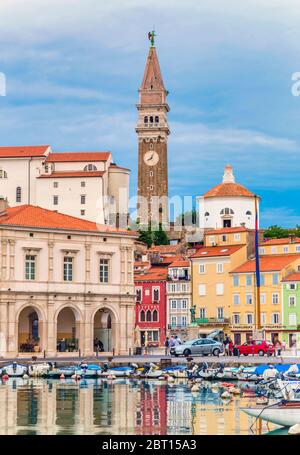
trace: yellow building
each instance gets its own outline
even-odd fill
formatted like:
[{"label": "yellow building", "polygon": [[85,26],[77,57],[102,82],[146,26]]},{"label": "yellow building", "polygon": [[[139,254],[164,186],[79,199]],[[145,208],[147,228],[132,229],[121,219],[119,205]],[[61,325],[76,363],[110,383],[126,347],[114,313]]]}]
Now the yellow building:
[{"label": "yellow building", "polygon": [[300,238],[293,235],[291,235],[287,238],[282,238],[266,240],[265,242],[261,242],[259,246],[259,255],[282,254],[287,254],[300,253]]},{"label": "yellow building", "polygon": [[236,268],[247,260],[247,246],[239,244],[232,246],[205,246],[201,248],[191,257],[192,269],[192,287],[193,303],[195,310],[195,322],[199,327],[198,334],[207,333],[217,328],[225,331],[229,326],[231,311],[231,280],[230,271]]},{"label": "yellow building", "polygon": [[[266,338],[273,341],[277,338],[282,339],[282,334],[285,329],[283,322],[283,306],[282,297],[281,280],[289,274],[300,270],[300,254],[293,254],[277,255],[265,255],[260,257],[261,293],[261,322],[262,326],[265,330]],[[256,294],[255,259],[252,259],[235,268],[231,268],[230,293],[231,321],[231,332],[236,344],[246,341],[252,334],[255,322]]]}]

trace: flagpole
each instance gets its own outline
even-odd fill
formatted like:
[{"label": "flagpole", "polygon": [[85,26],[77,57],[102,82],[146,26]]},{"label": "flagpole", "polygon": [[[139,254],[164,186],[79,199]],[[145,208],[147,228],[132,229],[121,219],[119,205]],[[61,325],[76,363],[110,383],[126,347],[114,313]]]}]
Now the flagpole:
[{"label": "flagpole", "polygon": [[258,216],[258,198],[256,194],[255,196],[255,251],[256,273],[256,328],[257,330],[261,330],[261,326],[260,297],[260,271],[259,250],[259,237]]}]

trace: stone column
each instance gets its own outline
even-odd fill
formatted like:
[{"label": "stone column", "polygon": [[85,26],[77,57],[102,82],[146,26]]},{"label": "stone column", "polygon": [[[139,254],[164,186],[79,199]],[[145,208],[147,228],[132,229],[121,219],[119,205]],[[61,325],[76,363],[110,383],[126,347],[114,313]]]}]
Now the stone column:
[{"label": "stone column", "polygon": [[[57,333],[56,326],[56,321],[54,320],[55,314],[55,303],[52,299],[47,302],[47,338],[44,343],[44,348],[46,351],[46,355],[50,357],[51,356],[56,356],[57,350],[57,343],[56,336],[57,338],[56,331]],[[46,326],[46,321],[45,324]]]},{"label": "stone column", "polygon": [[7,325],[8,317],[8,306],[7,302],[1,302],[0,305],[0,357],[5,357],[7,354],[7,350],[8,330],[8,323]]},{"label": "stone column", "polygon": [[88,284],[91,282],[91,273],[90,256],[91,246],[90,244],[86,244],[85,247],[85,283]]},{"label": "stone column", "polygon": [[7,279],[7,240],[2,240],[1,245],[1,277],[2,281],[8,280]]},{"label": "stone column", "polygon": [[9,302],[8,307],[8,325],[7,323],[8,329],[8,348],[7,350],[9,355],[14,356],[18,354],[18,321],[16,321],[16,315],[15,302]]},{"label": "stone column", "polygon": [[89,302],[85,302],[84,311],[84,315],[83,334],[84,338],[83,349],[83,355],[86,356],[91,356],[94,354],[93,329],[94,326],[93,321],[90,320],[91,314],[91,303]]},{"label": "stone column", "polygon": [[121,262],[120,269],[121,275],[120,280],[121,286],[123,286],[125,285],[127,280],[126,279],[126,247],[122,246],[120,247],[121,257]]},{"label": "stone column", "polygon": [[14,280],[15,268],[15,241],[13,240],[9,240],[9,279],[10,281]]},{"label": "stone column", "polygon": [[127,284],[132,285],[133,283],[133,268],[134,270],[133,261],[133,250],[130,246],[126,248],[127,252]]},{"label": "stone column", "polygon": [[53,281],[53,252],[54,242],[50,241],[48,243],[48,279],[50,282]]}]

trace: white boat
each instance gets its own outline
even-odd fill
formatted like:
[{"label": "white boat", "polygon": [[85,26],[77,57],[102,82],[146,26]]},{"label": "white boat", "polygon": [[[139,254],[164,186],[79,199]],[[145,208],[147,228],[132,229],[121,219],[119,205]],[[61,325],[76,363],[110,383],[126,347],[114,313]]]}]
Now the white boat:
[{"label": "white boat", "polygon": [[241,410],[250,416],[263,419],[264,420],[278,425],[290,427],[300,422],[300,402],[292,401],[279,403],[271,407],[270,406],[258,406],[254,408],[241,408]]},{"label": "white boat", "polygon": [[102,371],[99,365],[91,364],[81,364],[79,367],[75,368],[74,374],[85,378],[96,378],[100,376]]},{"label": "white boat", "polygon": [[45,362],[43,363],[32,364],[28,366],[28,372],[29,376],[34,377],[45,377],[50,369],[50,364]]},{"label": "white boat", "polygon": [[236,379],[240,380],[241,381],[256,381],[261,378],[261,374],[257,374],[257,367],[244,367],[242,366],[237,370],[236,375]]},{"label": "white boat", "polygon": [[4,366],[2,370],[2,374],[6,374],[10,377],[21,377],[25,374],[27,374],[27,367],[28,366],[19,364],[16,362],[12,362],[14,363]]},{"label": "white boat", "polygon": [[215,379],[236,380],[238,379],[237,375],[239,368],[235,367],[226,367],[223,369],[218,371],[215,376]]},{"label": "white boat", "polygon": [[143,370],[138,370],[136,373],[136,377],[139,377],[151,379],[159,378],[160,377],[166,375],[166,371],[161,369],[156,365],[152,363],[150,363],[150,365],[146,367],[146,365]]}]

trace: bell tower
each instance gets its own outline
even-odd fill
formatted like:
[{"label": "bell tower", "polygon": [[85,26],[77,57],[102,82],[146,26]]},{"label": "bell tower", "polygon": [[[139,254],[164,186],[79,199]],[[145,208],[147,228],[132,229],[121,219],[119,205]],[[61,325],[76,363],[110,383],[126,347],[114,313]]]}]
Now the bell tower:
[{"label": "bell tower", "polygon": [[141,226],[149,225],[150,222],[156,225],[168,226],[169,219],[168,208],[168,175],[167,142],[170,132],[167,119],[167,114],[170,110],[166,100],[168,93],[164,86],[154,42],[155,34],[150,32],[148,36],[151,42],[145,68],[143,80],[139,92],[139,101],[137,105],[138,115],[138,119],[136,130],[138,137],[138,218]]}]

